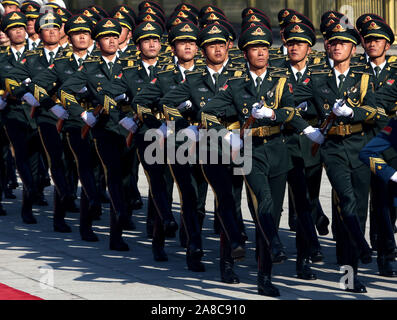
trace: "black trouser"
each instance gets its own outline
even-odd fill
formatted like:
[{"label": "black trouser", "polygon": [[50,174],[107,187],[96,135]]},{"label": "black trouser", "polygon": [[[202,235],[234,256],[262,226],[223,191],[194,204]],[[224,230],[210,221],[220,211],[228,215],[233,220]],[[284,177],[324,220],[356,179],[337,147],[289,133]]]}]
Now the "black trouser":
[{"label": "black trouser", "polygon": [[169,221],[173,221],[174,219],[171,209],[170,201],[167,192],[167,185],[165,177],[165,174],[167,167],[165,160],[165,155],[164,153],[163,163],[147,164],[145,157],[145,153],[146,147],[150,145],[153,142],[144,141],[142,135],[136,137],[136,144],[137,142],[139,160],[143,167],[149,186],[149,191],[152,198],[149,202],[152,201],[153,209],[148,209],[148,213],[152,216],[147,218],[154,221],[153,238],[153,244],[159,246],[164,246],[165,237],[163,227],[163,223]]},{"label": "black trouser", "polygon": [[357,270],[358,260],[361,252],[370,250],[367,242],[364,237],[365,225],[367,214],[369,185],[370,181],[370,171],[365,165],[355,168],[351,168],[349,164],[341,158],[333,157],[328,157],[326,165],[326,171],[331,184],[334,189],[336,194],[335,201],[337,212],[334,217],[337,256],[339,256],[338,262],[344,265],[350,265]]},{"label": "black trouser", "polygon": [[41,144],[37,130],[31,128],[30,124],[13,119],[7,119],[5,126],[7,135],[14,150],[16,167],[23,184],[23,198],[22,211],[29,212],[31,213],[33,200],[37,193],[39,181],[38,171],[40,154],[39,153],[39,148]]},{"label": "black trouser", "polygon": [[228,167],[222,164],[211,164],[207,165],[201,165],[205,177],[208,183],[211,187],[214,193],[217,202],[218,210],[218,216],[221,226],[221,237],[223,232],[227,240],[231,244],[242,244],[242,238],[236,215],[237,217],[232,184],[232,176]]},{"label": "black trouser", "polygon": [[78,176],[77,165],[75,161],[75,157],[74,156],[67,140],[66,132],[62,132],[61,134],[61,138],[63,143],[64,151],[64,161],[65,173],[67,181],[67,183],[70,189],[73,199],[77,199],[78,180],[79,180]]},{"label": "black trouser", "polygon": [[82,185],[82,188],[92,206],[94,204],[100,207],[100,195],[97,187],[95,178],[91,158],[92,160],[92,147],[89,140],[81,138],[81,128],[68,128],[66,134],[66,138],[73,156],[74,156],[79,178]]},{"label": "black trouser", "polygon": [[307,259],[313,251],[320,249],[320,245],[317,236],[311,213],[312,206],[308,198],[308,186],[306,183],[306,178],[304,172],[304,164],[302,159],[293,158],[294,167],[288,173],[288,182],[293,194],[294,202],[297,215],[296,243],[297,253],[297,259]]},{"label": "black trouser", "polygon": [[377,192],[372,192],[373,200],[372,198],[373,203],[377,205],[372,214],[371,226],[376,228],[376,237],[374,240],[377,248],[378,256],[384,256],[394,251],[396,246],[393,227],[390,217],[390,206],[389,208],[390,191],[389,184],[386,184],[381,178],[377,176],[373,176],[373,186]]},{"label": "black trouser", "polygon": [[181,205],[181,220],[187,236],[187,247],[193,249],[202,249],[201,232],[199,218],[197,212],[197,190],[194,184],[190,165],[188,164],[183,165],[177,164],[173,164],[169,166],[175,182],[177,185],[180,197]]},{"label": "black trouser", "polygon": [[245,180],[247,189],[250,212],[255,223],[256,229],[256,256],[258,260],[258,271],[264,272],[265,274],[270,275],[272,268],[271,251],[271,247],[281,247],[281,242],[278,234],[278,230],[286,184],[287,176],[287,172],[274,177],[269,177],[266,172],[261,163],[254,161],[251,173],[245,177]]},{"label": "black trouser", "polygon": [[63,143],[55,125],[47,123],[41,123],[39,126],[39,132],[41,140],[45,150],[51,174],[51,176],[57,191],[61,199],[71,198],[72,192],[70,187],[67,182],[66,175],[66,170],[64,166],[64,152]]},{"label": "black trouser", "polygon": [[125,145],[125,141],[124,137],[115,133],[100,129],[96,129],[99,131],[94,134],[94,142],[97,153],[100,159],[105,173],[106,183],[111,202],[111,206],[114,212],[117,217],[126,217],[127,215],[126,207],[123,194],[123,187],[122,183],[123,179],[122,174],[122,167],[121,158]]}]

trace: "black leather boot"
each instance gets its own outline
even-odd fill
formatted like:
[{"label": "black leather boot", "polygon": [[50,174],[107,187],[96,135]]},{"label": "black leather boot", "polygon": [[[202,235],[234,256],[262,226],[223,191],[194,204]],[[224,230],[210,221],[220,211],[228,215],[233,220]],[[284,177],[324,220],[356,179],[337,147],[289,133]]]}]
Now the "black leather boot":
[{"label": "black leather boot", "polygon": [[221,281],[225,283],[232,284],[236,284],[240,283],[239,278],[235,273],[233,269],[234,264],[232,259],[222,258],[220,260],[220,265]]},{"label": "black leather boot", "polygon": [[299,279],[308,280],[315,280],[317,279],[316,275],[311,269],[309,265],[310,262],[309,259],[306,259],[298,258],[296,262],[296,268],[297,276]]},{"label": "black leather boot", "polygon": [[261,295],[273,297],[277,297],[281,295],[278,289],[272,284],[271,280],[271,276],[260,271],[259,270],[257,278],[257,282],[258,294]]}]

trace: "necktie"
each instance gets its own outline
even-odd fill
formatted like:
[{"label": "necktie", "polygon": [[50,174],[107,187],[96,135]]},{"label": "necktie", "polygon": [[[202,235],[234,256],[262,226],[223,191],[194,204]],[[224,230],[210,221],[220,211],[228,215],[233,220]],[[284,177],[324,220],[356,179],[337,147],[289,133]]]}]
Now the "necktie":
[{"label": "necktie", "polygon": [[17,62],[20,62],[21,58],[21,53],[17,51],[16,53],[17,57]]},{"label": "necktie", "polygon": [[148,67],[149,71],[149,78],[151,82],[154,78],[154,66],[150,66]]},{"label": "necktie", "polygon": [[296,73],[297,83],[300,83],[302,78],[302,73],[300,72],[298,72]]},{"label": "necktie", "polygon": [[83,61],[83,58],[79,58],[78,61],[78,66],[80,67],[83,63],[84,59]]},{"label": "necktie", "polygon": [[257,95],[259,95],[261,87],[262,82],[262,78],[258,76],[256,79],[256,91]]},{"label": "necktie", "polygon": [[218,91],[219,85],[219,73],[215,73],[214,72],[213,77],[215,81],[215,91]]},{"label": "necktie", "polygon": [[378,66],[377,65],[374,69],[376,78],[378,78],[381,71],[381,68]]},{"label": "necktie", "polygon": [[108,63],[109,73],[112,74],[113,64],[114,66],[113,62],[110,62]]},{"label": "necktie", "polygon": [[343,90],[342,91],[344,80],[345,80],[345,76],[342,74],[341,74],[338,76],[339,80],[340,80],[338,89],[339,95],[341,95]]},{"label": "necktie", "polygon": [[54,54],[55,56],[54,52],[51,52],[50,50],[49,54],[50,58],[49,63],[50,65],[53,64],[54,60]]}]

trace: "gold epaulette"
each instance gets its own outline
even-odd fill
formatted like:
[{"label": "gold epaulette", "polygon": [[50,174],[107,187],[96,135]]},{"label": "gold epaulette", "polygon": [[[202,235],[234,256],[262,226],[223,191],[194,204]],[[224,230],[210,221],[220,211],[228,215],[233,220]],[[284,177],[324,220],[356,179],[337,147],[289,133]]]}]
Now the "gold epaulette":
[{"label": "gold epaulette", "polygon": [[397,68],[397,63],[392,63],[391,62],[390,67],[395,68]]},{"label": "gold epaulette", "polygon": [[320,70],[312,70],[311,74],[314,75],[328,75],[326,74],[330,75],[331,74],[332,76],[332,69],[324,69]]},{"label": "gold epaulette", "polygon": [[174,68],[172,69],[166,70],[168,69],[164,70],[161,70],[156,73],[159,74],[173,73],[173,71],[177,70]]},{"label": "gold epaulette", "polygon": [[26,52],[26,56],[28,56],[37,55],[41,53],[40,50],[30,50]]},{"label": "gold epaulette", "polygon": [[134,69],[138,69],[138,66],[125,66],[127,67],[123,67],[122,71],[123,69],[123,71],[126,70]]},{"label": "gold epaulette", "polygon": [[395,62],[397,62],[397,56],[393,55],[394,56],[390,56],[388,59],[388,62],[389,64]]}]

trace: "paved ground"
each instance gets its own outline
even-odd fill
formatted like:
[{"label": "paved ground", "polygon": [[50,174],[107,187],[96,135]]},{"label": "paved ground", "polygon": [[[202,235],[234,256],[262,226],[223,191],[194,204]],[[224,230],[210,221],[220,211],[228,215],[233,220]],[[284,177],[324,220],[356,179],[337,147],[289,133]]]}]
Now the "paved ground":
[{"label": "paved ground", "polygon": [[[8,215],[0,218],[0,282],[15,288],[46,299],[168,299],[175,300],[198,299],[266,299],[256,294],[256,267],[254,259],[254,227],[247,208],[244,195],[243,210],[249,237],[247,258],[235,268],[241,279],[240,285],[229,285],[221,283],[218,268],[218,254],[219,238],[212,233],[213,211],[213,196],[211,191],[208,195],[208,211],[204,231],[204,240],[206,272],[199,274],[188,271],[186,267],[184,250],[180,248],[178,239],[167,240],[166,250],[169,256],[169,262],[154,262],[151,253],[151,242],[145,236],[145,207],[135,214],[137,231],[127,231],[125,237],[132,250],[124,254],[108,250],[109,230],[108,207],[105,208],[102,219],[96,223],[94,228],[101,241],[93,244],[80,241],[78,229],[78,213],[69,213],[67,219],[73,230],[71,234],[60,234],[52,231],[52,219],[51,206],[44,208],[35,208],[38,225],[23,225],[19,213],[21,202],[21,190],[17,189],[18,200],[4,202]],[[275,266],[273,280],[280,290],[282,299],[397,299],[397,281],[377,276],[376,262],[360,268],[361,279],[367,285],[368,293],[364,295],[348,294],[339,289],[339,269],[336,264],[334,243],[330,235],[320,238],[326,262],[314,266],[319,279],[309,282],[297,279],[295,275],[295,255],[294,234],[288,230],[286,212],[282,218],[280,231],[283,244],[287,247],[288,261],[281,265]],[[328,215],[330,215],[330,187],[328,181],[324,178],[321,201]],[[147,194],[147,186],[145,178],[141,171],[139,186],[143,196]],[[178,219],[179,199],[175,189],[173,210]],[[47,199],[51,198],[52,188],[46,188]],[[47,286],[53,281],[52,287]]]}]

